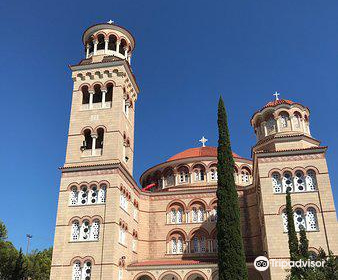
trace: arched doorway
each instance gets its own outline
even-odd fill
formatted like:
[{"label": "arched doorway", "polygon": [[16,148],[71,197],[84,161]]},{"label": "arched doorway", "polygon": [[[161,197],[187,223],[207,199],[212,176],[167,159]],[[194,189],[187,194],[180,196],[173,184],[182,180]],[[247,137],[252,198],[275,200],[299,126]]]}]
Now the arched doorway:
[{"label": "arched doorway", "polygon": [[135,276],[134,280],[155,280],[155,277],[150,273],[146,272],[143,272],[139,273],[139,274]]}]

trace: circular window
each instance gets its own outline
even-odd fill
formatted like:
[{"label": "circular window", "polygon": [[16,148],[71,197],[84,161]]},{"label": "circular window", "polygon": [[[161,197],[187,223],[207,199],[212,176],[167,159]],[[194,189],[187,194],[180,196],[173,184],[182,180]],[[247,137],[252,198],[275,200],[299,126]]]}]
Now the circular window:
[{"label": "circular window", "polygon": [[291,181],[290,180],[286,180],[286,184],[289,184],[287,185],[291,184]]},{"label": "circular window", "polygon": [[292,191],[292,188],[291,187],[287,187],[287,191]]},{"label": "circular window", "polygon": [[84,204],[87,202],[84,200],[82,200],[81,203]]},{"label": "circular window", "polygon": [[94,203],[97,201],[94,199],[92,199],[91,202]]},{"label": "circular window", "polygon": [[301,223],[303,219],[300,217],[298,217],[297,220],[300,224]]},{"label": "circular window", "polygon": [[301,215],[301,211],[299,210],[296,211],[297,215]]},{"label": "circular window", "polygon": [[297,172],[296,176],[299,177],[303,176],[302,175],[300,172]]},{"label": "circular window", "polygon": [[303,182],[303,180],[299,179],[297,181],[298,184],[302,184]]},{"label": "circular window", "polygon": [[93,191],[96,191],[98,189],[96,188],[98,187],[94,186],[92,188]]},{"label": "circular window", "polygon": [[299,186],[298,189],[300,190],[304,190],[303,186]]},{"label": "circular window", "polygon": [[290,178],[290,174],[288,173],[286,173],[285,176],[286,178]]},{"label": "circular window", "polygon": [[87,262],[87,266],[91,266],[91,263],[89,262]]}]

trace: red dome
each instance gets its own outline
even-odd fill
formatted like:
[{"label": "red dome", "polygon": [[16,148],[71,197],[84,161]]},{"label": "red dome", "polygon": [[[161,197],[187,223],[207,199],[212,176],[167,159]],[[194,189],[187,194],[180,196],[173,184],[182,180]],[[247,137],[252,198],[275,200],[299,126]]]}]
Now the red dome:
[{"label": "red dome", "polygon": [[290,100],[281,99],[279,100],[275,100],[270,102],[266,104],[263,108],[269,107],[273,107],[283,104],[291,105],[294,104],[298,104]]},{"label": "red dome", "polygon": [[[217,147],[200,147],[196,148],[191,148],[177,154],[168,159],[167,161],[170,161],[182,159],[200,157],[217,157]],[[233,152],[233,157],[237,158],[241,158],[240,156],[234,153]]]}]

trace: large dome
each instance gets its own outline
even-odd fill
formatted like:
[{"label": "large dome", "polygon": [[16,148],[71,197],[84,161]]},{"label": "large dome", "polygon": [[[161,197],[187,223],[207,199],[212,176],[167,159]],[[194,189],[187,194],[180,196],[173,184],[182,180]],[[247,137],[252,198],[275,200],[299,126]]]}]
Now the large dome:
[{"label": "large dome", "polygon": [[[183,151],[171,157],[167,160],[167,162],[177,160],[189,158],[202,157],[217,157],[217,147],[199,147],[197,148],[191,148]],[[237,158],[241,158],[240,156],[234,153],[233,152],[233,157]]]}]

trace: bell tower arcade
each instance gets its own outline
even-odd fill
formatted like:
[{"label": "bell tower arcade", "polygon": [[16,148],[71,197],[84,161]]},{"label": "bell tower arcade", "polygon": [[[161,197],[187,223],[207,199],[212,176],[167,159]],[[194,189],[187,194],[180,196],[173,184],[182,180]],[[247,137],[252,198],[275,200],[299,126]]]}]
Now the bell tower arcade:
[{"label": "bell tower arcade", "polygon": [[137,185],[133,178],[134,132],[135,104],[139,91],[131,66],[132,53],[135,47],[135,39],[128,30],[110,22],[96,25],[87,28],[82,37],[85,58],[75,65],[69,66],[72,72],[73,86],[71,110],[65,164],[61,169],[62,173],[60,187],[51,274],[51,279],[72,279],[76,280],[105,279],[117,279],[122,272],[121,264],[137,260],[136,249],[130,245],[128,231],[137,231],[138,227],[137,215],[138,195]]}]

